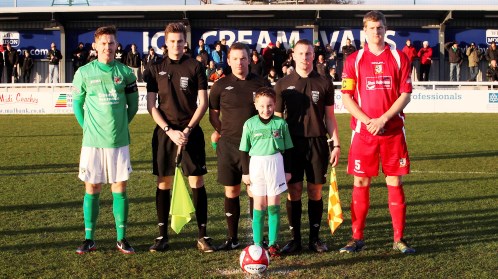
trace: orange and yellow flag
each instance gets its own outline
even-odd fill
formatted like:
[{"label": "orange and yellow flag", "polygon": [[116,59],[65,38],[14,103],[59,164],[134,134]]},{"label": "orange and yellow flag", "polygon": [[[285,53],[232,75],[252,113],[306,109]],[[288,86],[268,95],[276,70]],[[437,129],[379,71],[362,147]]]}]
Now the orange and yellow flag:
[{"label": "orange and yellow flag", "polygon": [[330,183],[328,203],[328,221],[332,235],[343,221],[343,216],[340,201],[339,195],[336,175],[335,168],[332,168],[330,176]]}]

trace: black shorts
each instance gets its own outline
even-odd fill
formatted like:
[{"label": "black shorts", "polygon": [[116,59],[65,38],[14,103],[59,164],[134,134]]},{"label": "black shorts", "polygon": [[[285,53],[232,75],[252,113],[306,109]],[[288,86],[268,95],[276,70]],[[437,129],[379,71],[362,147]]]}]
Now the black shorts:
[{"label": "black shorts", "polygon": [[294,137],[292,138],[294,149],[292,153],[292,162],[291,171],[292,177],[288,184],[302,182],[304,178],[305,173],[307,182],[315,184],[324,184],[326,181],[326,177],[329,159],[329,151],[326,137],[313,137],[309,138],[305,137]]},{"label": "black shorts", "polygon": [[[152,139],[153,165],[153,174],[159,176],[173,176],[175,172],[175,161],[177,150],[177,146],[166,134],[162,129],[156,126]],[[195,126],[190,134],[188,142],[185,149],[182,153],[182,158],[181,165],[184,175],[189,176],[200,176],[207,173],[206,162],[205,143],[203,131],[200,126]]]},{"label": "black shorts", "polygon": [[241,184],[242,169],[241,158],[240,160],[241,155],[239,150],[240,140],[236,140],[229,138],[221,137],[218,143],[216,151],[217,155],[218,177],[218,182],[225,186],[233,186]]}]

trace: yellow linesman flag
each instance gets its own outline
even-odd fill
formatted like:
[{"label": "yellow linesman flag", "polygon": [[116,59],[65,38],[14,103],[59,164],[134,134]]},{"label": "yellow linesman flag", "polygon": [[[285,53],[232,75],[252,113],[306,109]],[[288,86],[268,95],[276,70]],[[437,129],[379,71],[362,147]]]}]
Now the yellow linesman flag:
[{"label": "yellow linesman flag", "polygon": [[171,228],[178,234],[184,226],[186,224],[191,220],[191,213],[195,212],[195,210],[182,174],[180,167],[176,166],[175,172],[171,202],[170,212],[171,218]]},{"label": "yellow linesman flag", "polygon": [[343,216],[340,201],[339,195],[336,175],[335,168],[332,168],[330,178],[330,183],[328,203],[328,222],[333,235],[335,231],[340,225],[343,221]]}]

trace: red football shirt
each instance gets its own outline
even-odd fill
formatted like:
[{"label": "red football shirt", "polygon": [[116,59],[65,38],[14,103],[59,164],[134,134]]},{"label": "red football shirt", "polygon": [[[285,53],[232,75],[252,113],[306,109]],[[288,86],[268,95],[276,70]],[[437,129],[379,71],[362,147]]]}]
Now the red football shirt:
[{"label": "red football shirt", "polygon": [[[383,115],[394,103],[402,93],[412,93],[411,74],[411,65],[407,56],[402,52],[397,50],[393,50],[386,44],[384,51],[378,55],[371,53],[368,48],[368,44],[365,44],[364,50],[357,51],[349,56],[348,55],[342,75],[342,94],[351,94],[364,113],[371,118],[377,118]],[[389,120],[384,127],[385,130],[384,134],[391,134],[397,132],[403,128],[404,122],[404,114],[402,112]],[[351,128],[357,132],[368,132],[365,125],[352,116],[351,123]]]}]

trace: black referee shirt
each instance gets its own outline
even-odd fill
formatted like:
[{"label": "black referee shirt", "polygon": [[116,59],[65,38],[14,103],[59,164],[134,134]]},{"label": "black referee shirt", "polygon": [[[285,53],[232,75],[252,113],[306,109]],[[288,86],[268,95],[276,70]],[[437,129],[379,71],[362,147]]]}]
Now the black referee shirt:
[{"label": "black referee shirt", "polygon": [[328,79],[319,75],[316,71],[312,71],[308,77],[302,78],[295,70],[293,73],[278,80],[275,86],[275,90],[277,94],[277,99],[275,111],[281,113],[285,112],[287,122],[289,126],[289,131],[292,136],[309,137],[314,137],[325,136],[327,132],[324,120],[325,112],[325,107],[334,105],[334,88],[332,82]]},{"label": "black referee shirt", "polygon": [[249,73],[245,80],[238,79],[235,75],[231,74],[224,78],[220,79],[214,83],[210,91],[209,98],[209,108],[220,111],[222,119],[222,126],[221,133],[222,137],[227,137],[236,142],[240,142],[242,134],[243,125],[245,121],[257,113],[254,104],[254,96],[258,88],[266,86],[271,86],[268,80],[251,73]]},{"label": "black referee shirt", "polygon": [[169,125],[176,129],[186,127],[193,116],[197,107],[198,90],[207,90],[207,80],[204,68],[198,61],[187,56],[183,55],[179,61],[172,60],[168,57],[160,63],[152,65],[150,69],[150,75],[147,81],[147,92],[157,92],[158,96],[159,110]]}]

